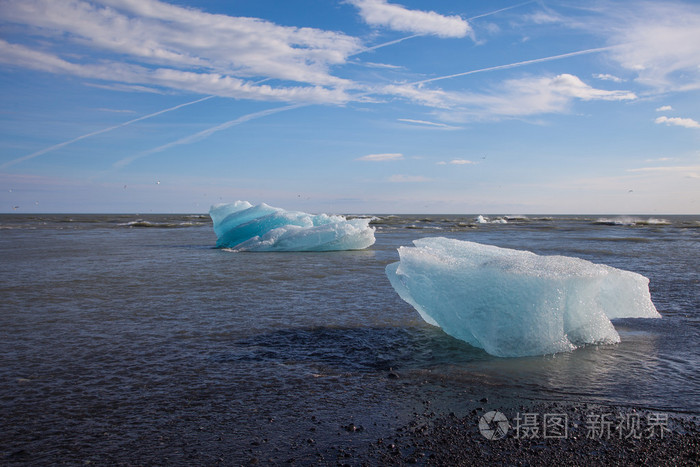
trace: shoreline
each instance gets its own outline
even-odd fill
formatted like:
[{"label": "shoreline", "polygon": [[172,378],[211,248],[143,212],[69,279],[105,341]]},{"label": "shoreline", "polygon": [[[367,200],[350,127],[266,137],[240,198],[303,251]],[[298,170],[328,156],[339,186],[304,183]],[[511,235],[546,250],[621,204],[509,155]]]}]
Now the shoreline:
[{"label": "shoreline", "polygon": [[[137,414],[131,409],[119,424],[114,414],[60,423],[77,429],[73,432],[49,430],[44,415],[22,416],[24,426],[10,427],[0,438],[0,465],[72,464],[95,465],[314,465],[382,466],[393,465],[482,465],[495,462],[499,465],[698,465],[700,454],[700,412],[685,413],[581,400],[537,400],[519,395],[510,387],[433,381],[405,372],[391,371],[356,377],[347,374],[305,375],[309,385],[303,392],[286,394],[287,400],[259,410],[227,396],[195,395],[182,406],[165,408],[162,412],[140,413],[140,420],[130,419]],[[500,412],[507,421],[505,436],[495,435],[499,417],[489,419],[489,413]],[[479,429],[482,416],[491,422],[486,431]],[[18,380],[19,385],[32,384]]]},{"label": "shoreline", "polygon": [[[656,411],[621,405],[611,405],[573,401],[535,401],[496,391],[484,398],[485,388],[464,388],[457,392],[450,388],[420,385],[388,373],[384,392],[367,394],[371,399],[351,408],[318,406],[302,408],[293,404],[285,410],[274,409],[247,419],[233,418],[236,408],[220,406],[206,414],[199,405],[192,413],[181,412],[165,424],[155,423],[148,432],[131,432],[128,426],[114,427],[108,431],[87,428],[76,440],[67,433],[35,433],[35,442],[5,444],[0,452],[0,465],[70,464],[97,465],[313,465],[372,466],[407,465],[532,465],[652,465],[697,466],[700,455],[700,414]],[[480,423],[488,413],[499,412],[509,422],[505,435],[488,429],[498,427],[495,417],[485,431]],[[565,420],[564,424],[551,423],[553,415]]]},{"label": "shoreline", "polygon": [[[700,454],[700,428],[697,415],[683,415],[649,411],[627,407],[565,402],[538,402],[519,406],[515,413],[512,408],[477,408],[462,418],[452,413],[446,414],[426,411],[404,426],[397,428],[395,436],[387,440],[379,440],[370,446],[371,465],[394,465],[415,464],[428,465],[461,465],[495,463],[501,465],[697,465]],[[509,428],[503,438],[498,430],[482,432],[480,423],[491,410],[497,411],[508,420]],[[565,428],[551,420],[562,422],[561,415],[566,420]],[[490,428],[497,428],[498,424],[492,422]]]},{"label": "shoreline", "polygon": [[[487,391],[473,387],[459,391],[440,385],[413,386],[414,392],[401,394],[407,381],[389,372],[388,388],[395,388],[400,403],[406,404],[404,414],[374,413],[357,414],[349,418],[337,417],[331,420],[311,417],[313,427],[307,433],[311,436],[299,435],[286,449],[256,440],[251,443],[247,458],[240,465],[327,465],[360,466],[412,465],[485,465],[494,462],[498,465],[651,465],[697,466],[700,459],[700,414],[639,408],[629,405],[560,400],[541,401],[523,398],[496,390],[488,397],[481,396]],[[480,420],[490,412],[499,412],[508,419],[509,427],[504,437],[487,438],[480,428]],[[559,415],[565,418],[565,431],[545,431],[545,416]],[[293,427],[308,430],[308,425],[301,423]],[[392,420],[387,425],[375,420]]]}]

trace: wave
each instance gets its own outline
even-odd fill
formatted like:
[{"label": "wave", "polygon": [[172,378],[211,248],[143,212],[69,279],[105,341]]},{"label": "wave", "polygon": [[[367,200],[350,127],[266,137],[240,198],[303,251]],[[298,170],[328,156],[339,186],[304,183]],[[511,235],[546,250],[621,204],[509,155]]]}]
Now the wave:
[{"label": "wave", "polygon": [[587,239],[592,241],[609,242],[620,242],[625,243],[623,242],[636,243],[650,243],[654,240],[648,238],[640,237],[592,237]]},{"label": "wave", "polygon": [[193,222],[189,221],[181,222],[155,222],[143,220],[137,220],[118,224],[120,226],[134,228],[162,228],[166,229],[171,228],[181,228],[199,226],[204,225],[200,222]]},{"label": "wave", "polygon": [[482,216],[484,215],[479,215],[475,220],[476,223],[481,224],[507,224],[508,222],[507,218],[500,217],[493,219],[493,220],[488,217]]},{"label": "wave", "polygon": [[621,216],[613,218],[599,218],[592,222],[597,225],[624,226],[634,226],[638,225],[659,226],[671,225],[671,222],[665,219],[648,218],[646,219],[628,216]]}]

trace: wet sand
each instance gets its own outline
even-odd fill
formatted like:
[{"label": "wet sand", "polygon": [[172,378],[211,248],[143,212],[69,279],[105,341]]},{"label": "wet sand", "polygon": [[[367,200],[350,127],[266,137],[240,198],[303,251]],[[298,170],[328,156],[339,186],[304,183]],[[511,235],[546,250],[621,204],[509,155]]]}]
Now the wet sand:
[{"label": "wet sand", "polygon": [[[290,394],[288,402],[266,411],[251,410],[228,403],[218,404],[209,394],[196,395],[161,415],[130,412],[129,418],[151,416],[151,424],[144,420],[109,425],[109,420],[74,420],[72,433],[40,423],[43,414],[16,414],[21,426],[6,426],[0,445],[0,465],[347,465],[351,466],[422,465],[676,465],[697,466],[700,462],[699,414],[670,412],[628,406],[591,404],[581,401],[538,401],[519,398],[510,388],[464,387],[420,381],[389,370],[381,380],[349,381],[343,377],[326,383],[317,394]],[[493,411],[499,411],[508,422],[506,434],[480,430],[480,418]],[[336,401],[330,404],[326,397],[335,390]]]}]

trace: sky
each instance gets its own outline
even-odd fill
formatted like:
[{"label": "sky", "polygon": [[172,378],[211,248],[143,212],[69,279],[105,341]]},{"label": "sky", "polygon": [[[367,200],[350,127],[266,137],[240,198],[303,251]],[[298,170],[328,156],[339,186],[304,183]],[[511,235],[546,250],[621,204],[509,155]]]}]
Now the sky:
[{"label": "sky", "polygon": [[629,1],[315,0],[169,0],[1,0],[0,5],[0,212],[39,213],[206,213],[212,204],[241,200],[316,213],[597,214],[700,214],[700,2]]}]

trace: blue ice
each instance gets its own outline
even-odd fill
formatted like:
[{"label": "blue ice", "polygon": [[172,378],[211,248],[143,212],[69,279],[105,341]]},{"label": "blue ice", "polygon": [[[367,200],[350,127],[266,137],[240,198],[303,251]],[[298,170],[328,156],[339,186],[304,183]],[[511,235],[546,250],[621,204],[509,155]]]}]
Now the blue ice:
[{"label": "blue ice", "polygon": [[445,238],[423,238],[413,242],[415,247],[399,247],[400,261],[387,265],[386,273],[392,285],[402,299],[412,305],[426,322],[441,328],[448,334],[496,356],[511,357],[552,354],[571,350],[587,344],[611,344],[620,342],[620,338],[610,320],[617,318],[661,318],[650,298],[647,278],[639,274],[567,256],[542,256],[529,252]]},{"label": "blue ice", "polygon": [[217,236],[216,246],[222,248],[230,248],[236,251],[316,251],[357,250],[366,248],[375,243],[374,228],[369,226],[370,218],[347,219],[343,216],[321,214],[315,215],[276,208],[263,203],[255,206],[246,201],[237,201],[230,204],[221,204],[212,206],[209,213],[213,221],[214,230]]}]

